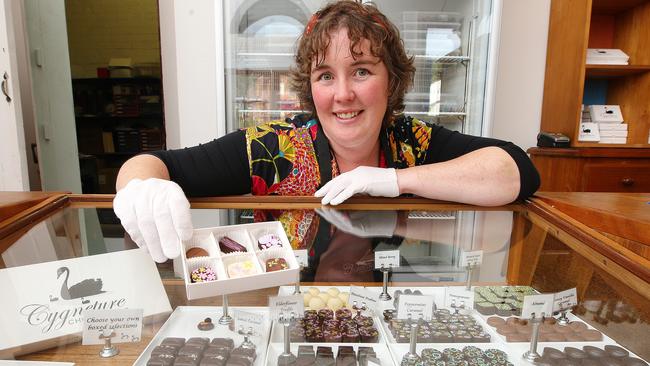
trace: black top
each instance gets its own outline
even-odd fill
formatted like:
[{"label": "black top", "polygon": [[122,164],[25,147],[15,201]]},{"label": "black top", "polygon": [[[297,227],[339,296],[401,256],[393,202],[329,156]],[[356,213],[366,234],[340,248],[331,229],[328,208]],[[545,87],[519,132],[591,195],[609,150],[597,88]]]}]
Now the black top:
[{"label": "black top", "polygon": [[[513,143],[495,139],[467,135],[447,129],[439,125],[429,124],[410,117],[400,117],[380,134],[387,166],[399,169],[414,165],[421,165],[447,161],[484,147],[497,146],[507,152],[517,164],[520,176],[520,191],[517,199],[524,199],[530,196],[538,189],[540,182],[539,174],[525,152]],[[165,164],[173,181],[180,185],[188,197],[214,196],[246,194],[252,192],[252,158],[248,156],[247,139],[250,144],[252,128],[235,131],[205,144],[183,149],[153,152],[149,153],[161,159]],[[318,134],[312,133],[316,156],[322,177],[321,186],[330,179],[332,167],[320,152],[326,152],[329,158],[329,148],[318,148],[318,145],[329,145],[318,124]],[[315,120],[308,121],[304,116],[299,116],[281,125],[284,130],[288,127],[297,129],[314,127]],[[401,150],[412,149],[418,151],[415,161],[408,162],[404,157]],[[277,147],[277,135],[269,134],[268,139],[275,139],[273,144]],[[423,126],[426,130],[424,139],[421,131]],[[280,131],[276,123],[273,127]],[[253,155],[257,150],[251,149]]]}]

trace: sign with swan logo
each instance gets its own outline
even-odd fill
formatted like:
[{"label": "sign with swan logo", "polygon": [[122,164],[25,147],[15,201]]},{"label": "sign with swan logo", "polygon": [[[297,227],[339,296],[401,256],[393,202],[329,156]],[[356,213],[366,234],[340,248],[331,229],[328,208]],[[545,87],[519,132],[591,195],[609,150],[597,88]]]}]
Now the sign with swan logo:
[{"label": "sign with swan logo", "polygon": [[[142,309],[145,320],[151,316],[171,312],[170,304],[156,267],[147,252],[140,248],[118,252],[10,268],[0,270],[0,291],[3,295],[3,299],[0,303],[0,320],[3,330],[0,334],[0,359],[4,356],[23,354],[59,344],[62,337],[81,334],[84,312],[94,310]],[[74,338],[66,337],[71,341],[79,340]]]}]

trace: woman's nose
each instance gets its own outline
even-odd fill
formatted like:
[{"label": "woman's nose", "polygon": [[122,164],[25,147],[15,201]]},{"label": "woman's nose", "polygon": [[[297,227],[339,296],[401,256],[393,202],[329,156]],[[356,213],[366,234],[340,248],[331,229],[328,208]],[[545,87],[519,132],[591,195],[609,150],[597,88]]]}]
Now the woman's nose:
[{"label": "woman's nose", "polygon": [[335,86],[335,99],[338,101],[345,101],[354,99],[355,94],[350,80],[346,78],[339,78]]}]

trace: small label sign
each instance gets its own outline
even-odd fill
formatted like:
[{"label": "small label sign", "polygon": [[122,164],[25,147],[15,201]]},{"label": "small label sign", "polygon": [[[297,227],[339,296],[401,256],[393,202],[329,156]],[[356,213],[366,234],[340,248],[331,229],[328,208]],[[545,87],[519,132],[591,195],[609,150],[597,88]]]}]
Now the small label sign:
[{"label": "small label sign", "polygon": [[454,287],[450,287],[446,289],[445,296],[445,303],[444,301],[445,308],[453,308],[464,309],[473,309],[474,301],[474,291],[471,290],[469,291],[464,288]]},{"label": "small label sign", "polygon": [[143,309],[113,309],[109,310],[85,310],[83,320],[82,341],[82,345],[105,344],[104,338],[100,338],[100,335],[110,336],[112,332],[114,334],[111,338],[111,343],[118,343],[139,342],[141,338],[143,315]]},{"label": "small label sign", "polygon": [[348,302],[351,306],[356,302],[356,306],[360,308],[365,305],[367,309],[372,310],[373,312],[377,309],[378,299],[378,295],[365,289],[361,287],[355,286],[350,286],[350,294]]},{"label": "small label sign", "polygon": [[388,268],[394,268],[400,266],[400,250],[393,250],[391,251],[375,251],[375,269]]},{"label": "small label sign", "polygon": [[522,318],[525,319],[538,318],[542,316],[551,316],[553,311],[554,298],[554,294],[542,294],[540,295],[533,295],[525,296],[524,298],[522,310]]},{"label": "small label sign", "polygon": [[419,319],[430,320],[432,316],[434,300],[433,296],[415,295],[405,295],[403,294],[399,296],[397,318],[400,319],[405,319],[409,318],[414,319]]},{"label": "small label sign", "polygon": [[465,251],[461,253],[460,263],[460,267],[466,267],[471,266],[473,267],[481,265],[482,261],[483,254],[483,250],[476,251]]},{"label": "small label sign", "polygon": [[300,250],[294,250],[294,254],[297,262],[300,267],[304,268],[308,268],[308,252],[305,248]]},{"label": "small label sign", "polygon": [[280,296],[274,296],[269,298],[269,305],[272,320],[277,320],[281,317],[287,317],[302,318],[304,311],[304,303],[303,296],[299,294],[300,295]]},{"label": "small label sign", "polygon": [[242,330],[245,332],[251,331],[254,336],[260,336],[261,332],[265,331],[266,326],[265,325],[264,315],[240,310],[234,310],[234,323],[237,330]]},{"label": "small label sign", "polygon": [[569,309],[577,305],[578,304],[577,297],[577,292],[575,287],[570,289],[556,293],[554,297],[554,302],[553,311],[561,311]]}]

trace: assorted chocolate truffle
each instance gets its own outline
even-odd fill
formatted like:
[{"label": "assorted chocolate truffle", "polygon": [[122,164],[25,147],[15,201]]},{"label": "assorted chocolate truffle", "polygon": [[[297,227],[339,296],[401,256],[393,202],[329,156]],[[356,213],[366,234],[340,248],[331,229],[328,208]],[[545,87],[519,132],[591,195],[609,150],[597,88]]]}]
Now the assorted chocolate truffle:
[{"label": "assorted chocolate truffle", "polygon": [[[603,336],[600,331],[593,329],[589,329],[585,323],[577,321],[570,322],[568,325],[560,325],[553,317],[545,318],[544,323],[540,325],[539,337],[539,341],[544,342],[582,342],[587,341],[591,342],[603,340]],[[531,340],[532,328],[532,324],[526,320],[515,317],[509,317],[505,319],[493,316],[487,319],[487,324],[495,328],[496,332],[505,337],[507,342],[528,342]]]},{"label": "assorted chocolate truffle", "polygon": [[581,349],[573,347],[565,347],[563,351],[552,347],[546,347],[543,349],[541,362],[553,366],[558,365],[589,365],[602,366],[606,365],[645,366],[649,364],[640,359],[630,356],[629,352],[623,348],[615,345],[605,345],[604,349],[590,345],[585,346]]},{"label": "assorted chocolate truffle", "polygon": [[250,260],[242,260],[244,261],[239,261],[232,263],[230,263],[227,267],[228,276],[231,278],[237,278],[251,275],[259,273],[257,268],[254,263]]},{"label": "assorted chocolate truffle", "polygon": [[458,314],[452,314],[448,309],[439,309],[435,311],[431,320],[397,319],[393,318],[387,322],[388,326],[393,337],[397,343],[408,343],[410,340],[410,333],[412,325],[417,322],[418,326],[417,337],[417,342],[432,343],[486,343],[490,342],[491,336],[486,333],[481,325],[470,315]]},{"label": "assorted chocolate truffle", "polygon": [[353,317],[349,309],[339,309],[335,312],[330,309],[322,309],[318,311],[314,310],[306,310],[303,317],[289,327],[289,333],[291,342],[306,342],[315,343],[319,342],[338,343],[374,343],[378,342],[379,337],[379,333],[370,317],[360,316]]},{"label": "assorted chocolate truffle", "polygon": [[261,251],[262,250],[268,249],[276,247],[281,248],[282,244],[281,240],[279,236],[275,234],[267,234],[258,238],[258,247]]},{"label": "assorted chocolate truffle", "polygon": [[247,251],[245,247],[239,243],[230,238],[226,236],[220,238],[218,243],[219,243],[220,250],[225,254],[237,252],[245,252]]},{"label": "assorted chocolate truffle", "polygon": [[492,366],[510,366],[514,365],[508,359],[507,354],[503,351],[496,349],[489,349],[483,350],[471,345],[466,346],[461,349],[453,348],[446,348],[441,351],[430,348],[423,349],[421,353],[421,359],[415,364],[410,363],[409,359],[404,358],[400,364],[404,366],[409,365],[433,366],[468,365],[477,366],[481,365]]},{"label": "assorted chocolate truffle", "polygon": [[256,358],[255,350],[248,348],[234,348],[234,341],[229,338],[215,338],[211,340],[207,338],[197,337],[191,338],[186,341],[184,338],[170,337],[164,339],[159,346],[154,348],[149,359],[146,364],[148,366],[174,366],[178,365],[205,366],[252,366]]},{"label": "assorted chocolate truffle", "polygon": [[521,311],[523,304],[523,300],[524,296],[536,294],[535,290],[531,287],[527,286],[485,286],[485,287],[475,287],[474,307],[478,312],[484,315],[497,315],[506,317],[516,315],[521,315]]},{"label": "assorted chocolate truffle", "polygon": [[216,274],[212,268],[208,266],[200,266],[192,271],[190,274],[190,279],[192,283],[208,282],[217,280]]},{"label": "assorted chocolate truffle", "polygon": [[281,270],[288,269],[289,267],[285,259],[283,258],[272,258],[265,261],[265,271],[268,272],[278,271]]},{"label": "assorted chocolate truffle", "polygon": [[209,256],[209,255],[208,251],[202,248],[198,247],[192,247],[186,251],[186,258],[205,257]]}]

